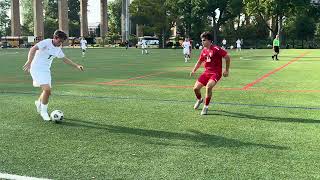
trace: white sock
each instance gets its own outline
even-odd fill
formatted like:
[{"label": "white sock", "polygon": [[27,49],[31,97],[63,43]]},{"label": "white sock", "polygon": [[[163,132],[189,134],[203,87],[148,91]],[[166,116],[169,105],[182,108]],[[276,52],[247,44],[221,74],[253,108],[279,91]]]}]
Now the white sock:
[{"label": "white sock", "polygon": [[41,103],[41,111],[43,112],[47,112],[48,106],[48,104],[44,105],[45,104]]},{"label": "white sock", "polygon": [[210,106],[206,105],[203,107],[207,108]]}]

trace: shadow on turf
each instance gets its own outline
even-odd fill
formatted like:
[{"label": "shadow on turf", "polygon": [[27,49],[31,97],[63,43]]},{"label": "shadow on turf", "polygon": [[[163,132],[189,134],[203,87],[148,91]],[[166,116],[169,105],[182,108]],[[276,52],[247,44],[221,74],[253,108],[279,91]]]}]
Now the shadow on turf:
[{"label": "shadow on turf", "polygon": [[213,115],[231,117],[245,119],[259,120],[268,121],[279,122],[283,122],[294,123],[292,122],[299,123],[320,123],[320,120],[309,119],[299,118],[288,118],[278,117],[262,116],[258,116],[247,114],[242,113],[234,112],[219,110],[210,110],[208,114],[209,115]]},{"label": "shadow on turf", "polygon": [[[200,143],[202,145],[193,145],[199,147],[236,147],[234,148],[241,147],[252,146],[271,149],[283,150],[287,150],[290,148],[281,146],[264,144],[244,142],[235,139],[227,138],[220,136],[203,133],[199,131],[193,130],[189,130],[190,133],[180,133],[164,131],[143,129],[111,125],[107,125],[94,122],[72,119],[66,119],[61,125],[74,127],[85,128],[91,128],[101,130],[105,130],[111,133],[125,134],[148,137],[153,138],[157,138],[160,140],[166,140],[191,141],[196,143]],[[152,144],[171,146],[191,146],[182,142],[183,145],[178,145],[170,143],[165,143],[161,142],[161,143],[152,141],[151,145]]]}]

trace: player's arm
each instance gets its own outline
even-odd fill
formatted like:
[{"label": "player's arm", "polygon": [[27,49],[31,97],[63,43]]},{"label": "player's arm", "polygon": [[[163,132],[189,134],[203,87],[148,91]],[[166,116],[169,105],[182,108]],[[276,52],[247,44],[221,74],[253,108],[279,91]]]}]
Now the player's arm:
[{"label": "player's arm", "polygon": [[73,62],[73,61],[66,57],[63,58],[64,63],[71,65],[78,69],[82,71],[84,70],[83,67],[83,66]]},{"label": "player's arm", "polygon": [[225,64],[226,68],[225,66],[225,72],[224,70],[223,74],[224,77],[228,77],[229,73],[229,69],[231,60],[230,56],[227,54],[224,58],[226,63]]},{"label": "player's arm", "polygon": [[201,65],[203,61],[199,60],[198,60],[190,74],[191,77],[197,70],[197,68],[198,70]]},{"label": "player's arm", "polygon": [[38,46],[36,45],[32,47],[29,51],[28,55],[28,59],[26,63],[24,64],[23,69],[24,71],[29,72],[30,70],[31,64],[35,55],[36,51],[39,50]]}]

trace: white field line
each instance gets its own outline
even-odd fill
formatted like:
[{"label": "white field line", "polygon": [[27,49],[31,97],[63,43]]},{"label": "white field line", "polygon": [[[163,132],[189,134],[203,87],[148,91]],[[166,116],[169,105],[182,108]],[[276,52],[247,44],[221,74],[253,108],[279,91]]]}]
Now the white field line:
[{"label": "white field line", "polygon": [[39,178],[24,176],[14,175],[12,174],[0,173],[0,179],[3,179],[1,178],[8,180],[6,179],[11,180],[51,180],[49,179],[43,178]]}]

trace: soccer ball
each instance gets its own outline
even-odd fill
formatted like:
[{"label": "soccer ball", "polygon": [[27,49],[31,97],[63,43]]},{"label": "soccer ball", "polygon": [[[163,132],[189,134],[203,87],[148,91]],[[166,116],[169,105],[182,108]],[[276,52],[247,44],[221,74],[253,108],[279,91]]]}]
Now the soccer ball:
[{"label": "soccer ball", "polygon": [[56,122],[61,122],[63,120],[64,116],[63,112],[59,110],[54,110],[50,115],[51,119]]}]

